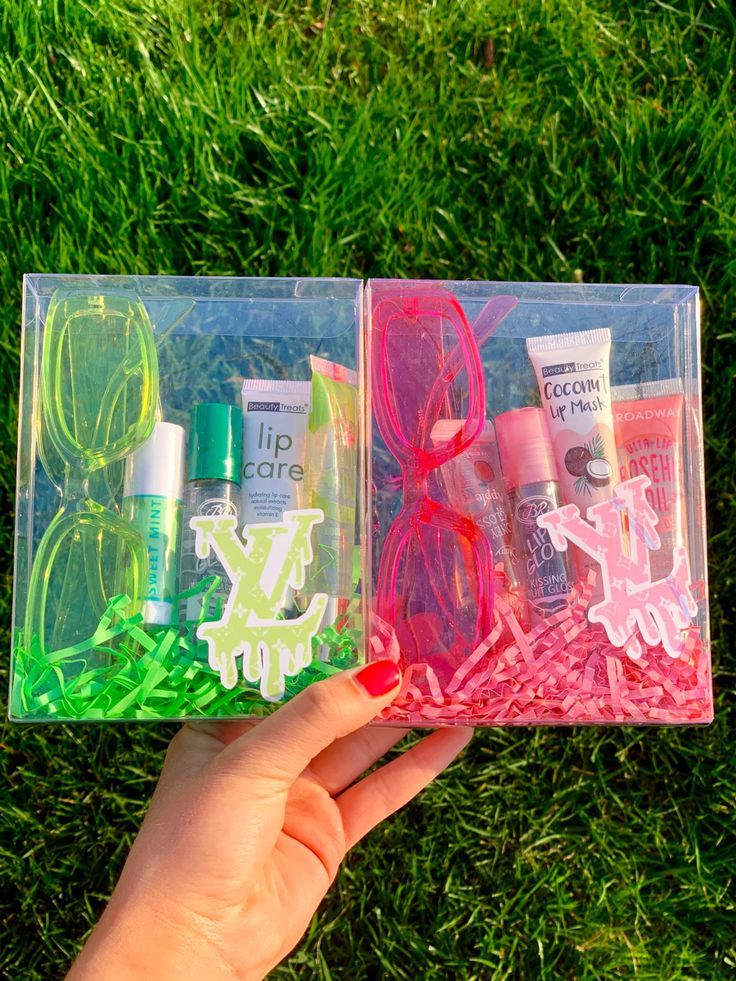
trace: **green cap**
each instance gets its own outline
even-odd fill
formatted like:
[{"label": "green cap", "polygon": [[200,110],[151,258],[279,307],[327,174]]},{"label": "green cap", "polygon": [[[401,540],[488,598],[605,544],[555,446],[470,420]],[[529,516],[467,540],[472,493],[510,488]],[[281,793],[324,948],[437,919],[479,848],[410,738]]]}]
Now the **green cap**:
[{"label": "green cap", "polygon": [[242,436],[243,418],[241,409],[235,406],[217,403],[203,403],[194,406],[191,411],[189,441],[188,480],[213,479],[231,481],[239,485],[242,460]]}]

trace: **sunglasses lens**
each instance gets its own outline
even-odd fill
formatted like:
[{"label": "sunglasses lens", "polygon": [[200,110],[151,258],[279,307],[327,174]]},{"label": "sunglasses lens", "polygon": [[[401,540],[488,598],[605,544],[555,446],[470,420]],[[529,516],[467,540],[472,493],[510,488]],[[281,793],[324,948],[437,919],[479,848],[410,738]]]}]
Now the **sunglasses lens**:
[{"label": "sunglasses lens", "polygon": [[481,564],[476,550],[468,538],[454,529],[419,524],[412,535],[408,538],[396,564],[394,624],[405,664],[426,662],[431,665],[440,680],[447,682],[459,664],[482,638],[485,616]]},{"label": "sunglasses lens", "polygon": [[419,311],[414,314],[403,313],[390,321],[381,336],[380,367],[384,381],[382,394],[391,415],[390,427],[402,436],[405,446],[428,452],[447,440],[434,429],[440,420],[466,419],[468,415],[468,393],[472,388],[465,359],[461,356],[457,322],[449,313]]},{"label": "sunglasses lens", "polygon": [[43,421],[56,453],[68,463],[94,469],[120,459],[143,441],[151,431],[158,392],[156,356],[152,327],[142,304],[121,297],[74,295],[63,298],[52,298],[46,322],[42,369]]},{"label": "sunglasses lens", "polygon": [[141,597],[147,568],[145,549],[141,538],[124,522],[115,516],[101,510],[60,514],[53,520],[39,546],[34,561],[29,589],[26,623],[26,634],[38,634],[43,648],[54,651],[79,645],[87,646],[112,598],[123,593],[131,597]]}]

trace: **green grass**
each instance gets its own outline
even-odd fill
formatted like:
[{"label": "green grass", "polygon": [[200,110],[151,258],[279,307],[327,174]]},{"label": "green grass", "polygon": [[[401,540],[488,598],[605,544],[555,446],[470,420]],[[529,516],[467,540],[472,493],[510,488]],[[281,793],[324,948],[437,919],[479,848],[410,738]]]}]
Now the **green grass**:
[{"label": "green grass", "polygon": [[[727,978],[736,972],[733,610],[736,542],[733,405],[736,400],[736,183],[734,56],[735,19],[728,1],[659,3],[444,0],[431,4],[378,0],[324,5],[233,0],[88,0],[84,2],[5,0],[0,9],[0,381],[7,396],[0,409],[2,546],[7,556],[1,595],[4,648],[9,649],[10,576],[21,275],[27,271],[393,276],[697,283],[702,289],[704,369],[716,722],[707,730],[480,731],[463,759],[425,795],[355,849],[302,946],[275,975],[282,978]],[[125,725],[3,729],[0,976],[41,980],[61,974],[106,900],[152,790],[172,726]]]}]

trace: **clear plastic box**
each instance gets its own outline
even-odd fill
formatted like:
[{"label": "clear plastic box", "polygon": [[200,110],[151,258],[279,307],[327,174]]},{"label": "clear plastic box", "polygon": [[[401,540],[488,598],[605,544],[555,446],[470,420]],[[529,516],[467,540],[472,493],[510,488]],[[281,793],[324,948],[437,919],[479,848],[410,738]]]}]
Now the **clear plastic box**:
[{"label": "clear plastic box", "polygon": [[706,723],[712,720],[700,384],[698,291],[694,287],[458,282],[373,281],[366,285],[366,315],[372,528],[372,654],[397,657],[403,669],[402,693],[383,717],[394,725],[473,725]]},{"label": "clear plastic box", "polygon": [[25,279],[10,715],[16,721],[233,718],[267,713],[311,682],[368,659],[392,657],[403,667],[402,692],[381,720],[400,725],[659,724],[707,723],[712,719],[699,370],[698,295],[694,287],[386,281],[357,280],[37,276]]},{"label": "clear plastic box", "polygon": [[[25,720],[230,718],[262,714],[309,682],[363,660],[364,613],[360,585],[362,459],[357,375],[363,287],[357,280],[59,276],[35,275],[25,277],[16,525],[11,718]],[[243,538],[244,522],[255,529]]]}]

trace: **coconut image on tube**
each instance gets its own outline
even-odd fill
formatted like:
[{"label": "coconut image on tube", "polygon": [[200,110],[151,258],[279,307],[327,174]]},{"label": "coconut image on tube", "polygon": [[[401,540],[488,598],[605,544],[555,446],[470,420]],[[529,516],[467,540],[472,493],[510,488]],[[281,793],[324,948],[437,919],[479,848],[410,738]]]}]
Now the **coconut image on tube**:
[{"label": "coconut image on tube", "polygon": [[572,447],[565,453],[564,462],[564,469],[566,473],[575,478],[575,492],[586,498],[591,496],[593,488],[601,488],[610,484],[613,474],[612,464],[606,459],[604,443],[600,434],[596,434],[590,442]]},{"label": "coconut image on tube", "polygon": [[[609,373],[611,338],[610,329],[603,329],[527,338],[527,350],[535,372],[546,422],[557,466],[563,502],[577,505],[584,517],[589,507],[612,496],[615,479],[616,452]],[[583,576],[594,562],[576,549],[576,565]]]}]

